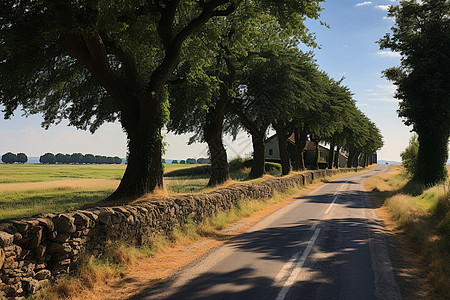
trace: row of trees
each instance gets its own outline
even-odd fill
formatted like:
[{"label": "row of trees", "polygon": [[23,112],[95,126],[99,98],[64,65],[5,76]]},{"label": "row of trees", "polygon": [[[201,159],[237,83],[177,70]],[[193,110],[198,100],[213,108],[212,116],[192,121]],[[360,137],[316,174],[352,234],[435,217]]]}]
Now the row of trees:
[{"label": "row of trees", "polygon": [[432,185],[445,179],[447,175],[447,170],[445,166],[448,156],[448,147],[450,132],[450,60],[449,56],[450,42],[450,2],[446,0],[425,0],[421,1],[402,1],[400,5],[390,7],[389,16],[395,19],[396,24],[392,28],[392,33],[388,33],[379,42],[381,48],[399,52],[402,56],[401,65],[384,71],[384,75],[397,86],[395,97],[400,100],[398,114],[407,126],[412,126],[412,130],[417,134],[417,139],[410,140],[410,145],[402,156],[410,157],[417,150],[417,158],[413,160],[407,159],[407,167],[413,175],[413,180],[426,185]]},{"label": "row of trees", "polygon": [[15,154],[10,152],[3,154],[1,159],[3,163],[11,164],[16,163],[26,163],[28,160],[28,158],[26,154],[25,153],[21,153]]},{"label": "row of trees", "polygon": [[121,164],[123,160],[119,157],[110,157],[98,155],[88,154],[84,155],[80,153],[66,154],[59,153],[55,155],[52,153],[47,153],[39,157],[39,162],[45,164],[105,164]]},{"label": "row of trees", "polygon": [[200,158],[196,160],[197,159],[191,158],[189,158],[185,160],[179,160],[181,161],[175,160],[174,161],[173,159],[172,164],[207,164],[211,163],[210,159],[206,158]]},{"label": "row of trees", "polygon": [[[261,175],[264,170],[263,140],[268,126],[272,125],[278,134],[282,151],[283,174],[290,172],[285,147],[286,137],[293,131],[296,135],[299,153],[306,139],[330,141],[339,147],[345,147],[355,157],[376,149],[381,145],[381,138],[376,128],[355,106],[348,89],[318,70],[311,56],[298,51],[297,44],[301,42],[315,47],[313,36],[304,25],[304,20],[319,18],[321,0],[251,0],[214,0],[114,1],[109,0],[89,1],[24,0],[19,2],[3,1],[0,5],[0,103],[4,105],[5,117],[9,118],[20,105],[25,114],[43,113],[45,129],[66,117],[73,126],[93,132],[103,123],[119,120],[127,135],[129,152],[127,169],[118,188],[108,199],[137,197],[163,186],[162,158],[163,144],[161,130],[166,124],[175,133],[194,132],[193,140],[202,140],[208,144],[212,166],[210,185],[219,184],[228,179],[227,153],[222,141],[223,131],[235,133],[243,129],[251,134],[254,147],[253,177]],[[304,168],[299,154],[297,169]]]},{"label": "row of trees", "polygon": [[[193,139],[207,142],[210,150],[212,162],[212,175],[209,185],[220,184],[228,179],[227,155],[221,139],[224,131],[235,135],[243,129],[251,136],[253,145],[253,164],[250,175],[255,178],[264,175],[264,142],[269,125],[275,129],[278,137],[283,175],[289,173],[291,164],[286,146],[288,138],[294,133],[296,144],[294,170],[305,170],[304,156],[303,152],[308,138],[316,143],[316,157],[313,169],[318,169],[318,142],[330,143],[329,168],[338,166],[337,154],[345,149],[349,154],[348,167],[357,166],[359,161],[363,161],[363,165],[367,164],[373,152],[380,148],[383,144],[381,135],[377,127],[356,106],[349,89],[342,84],[342,80],[337,81],[331,78],[324,72],[319,70],[311,54],[306,54],[287,42],[281,43],[278,35],[267,47],[240,62],[230,62],[225,59],[222,63],[227,66],[222,76],[229,76],[229,69],[234,70],[232,80],[225,88],[220,80],[217,87],[207,84],[220,68],[216,58],[210,60],[212,73],[203,76],[210,76],[209,80],[195,80],[195,74],[191,74],[190,63],[183,64],[180,69],[187,73],[183,76],[194,81],[169,87],[170,94],[169,99],[171,117],[167,128],[176,133],[196,132]],[[217,94],[199,101],[199,95],[210,89],[217,90]],[[274,35],[263,37],[266,41]],[[187,108],[194,109],[193,113]]]}]

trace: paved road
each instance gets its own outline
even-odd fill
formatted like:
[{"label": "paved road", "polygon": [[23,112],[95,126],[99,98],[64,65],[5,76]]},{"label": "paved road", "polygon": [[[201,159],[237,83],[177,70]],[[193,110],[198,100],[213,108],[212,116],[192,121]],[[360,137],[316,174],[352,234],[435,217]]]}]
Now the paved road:
[{"label": "paved road", "polygon": [[219,248],[182,271],[175,277],[157,289],[139,294],[132,299],[274,299],[280,300],[289,299],[401,299],[395,280],[383,235],[383,231],[370,207],[370,201],[363,191],[362,182],[368,177],[388,170],[388,166],[379,166],[371,172],[341,178],[326,184],[270,215],[258,223],[240,237]]}]

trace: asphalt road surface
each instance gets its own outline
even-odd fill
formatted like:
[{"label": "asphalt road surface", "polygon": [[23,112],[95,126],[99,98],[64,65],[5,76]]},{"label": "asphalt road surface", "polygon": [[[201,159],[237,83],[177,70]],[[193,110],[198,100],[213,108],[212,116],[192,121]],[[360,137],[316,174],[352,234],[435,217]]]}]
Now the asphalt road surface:
[{"label": "asphalt road surface", "polygon": [[138,294],[132,299],[261,299],[401,299],[398,287],[396,283],[383,234],[383,229],[378,223],[370,205],[370,201],[363,189],[362,182],[369,177],[388,170],[390,166],[377,166],[373,171],[341,178],[326,184],[266,217],[242,235],[198,260],[178,273],[175,277],[155,289]]}]

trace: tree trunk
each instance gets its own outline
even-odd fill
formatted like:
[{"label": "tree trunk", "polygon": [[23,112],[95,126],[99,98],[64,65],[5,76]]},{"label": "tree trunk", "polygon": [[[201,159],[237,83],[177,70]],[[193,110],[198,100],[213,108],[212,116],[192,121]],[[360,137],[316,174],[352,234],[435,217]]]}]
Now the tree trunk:
[{"label": "tree trunk", "polygon": [[340,165],[339,166],[340,153],[341,147],[340,146],[336,146],[336,148],[334,160],[334,167],[337,169],[339,169]]},{"label": "tree trunk", "polygon": [[236,103],[233,107],[235,112],[238,116],[242,124],[247,131],[252,137],[253,151],[253,155],[252,168],[249,174],[250,178],[258,178],[264,175],[265,171],[265,142],[266,132],[269,125],[270,121],[266,120],[266,122],[259,122],[262,120],[255,120],[249,117],[246,113],[246,109],[241,106],[237,108]]},{"label": "tree trunk", "polygon": [[351,150],[350,148],[347,162],[347,168],[352,168],[353,164],[354,156],[355,152],[352,148]]},{"label": "tree trunk", "polygon": [[352,166],[353,167],[357,168],[359,164],[359,160],[360,152],[358,151],[356,152],[355,153],[353,157]]},{"label": "tree trunk", "polygon": [[211,171],[211,175],[208,186],[214,186],[219,185],[225,182],[229,179],[229,174],[227,156],[226,150],[223,144],[222,136],[223,132],[223,124],[225,103],[218,103],[215,107],[211,107],[207,113],[206,120],[204,127],[204,138],[208,145],[210,154],[212,170]]},{"label": "tree trunk", "polygon": [[250,172],[250,178],[258,178],[264,175],[265,171],[265,158],[264,139],[264,135],[254,134],[252,136],[253,151],[254,149],[253,157],[252,168]]},{"label": "tree trunk", "polygon": [[416,166],[415,170],[414,179],[427,186],[434,185],[443,180],[447,177],[447,170],[445,166],[448,158],[448,147],[449,135],[438,129],[434,130],[427,130],[423,132],[418,131],[419,146]]},{"label": "tree trunk", "polygon": [[329,150],[328,159],[327,164],[328,162],[328,168],[331,169],[333,168],[334,152],[335,145],[333,141],[331,143],[330,141],[330,146]]},{"label": "tree trunk", "polygon": [[162,144],[162,137],[161,130],[164,123],[163,112],[160,105],[161,101],[157,95],[148,101],[155,104],[147,106],[154,109],[141,109],[140,121],[134,128],[128,127],[127,131],[128,137],[128,147],[129,153],[127,165],[125,172],[117,190],[107,198],[107,200],[128,199],[134,199],[151,192],[158,188],[163,188]]},{"label": "tree trunk", "polygon": [[305,126],[298,128],[297,126],[294,130],[295,142],[295,167],[294,165],[296,171],[301,171],[305,169],[304,156],[304,149],[306,145],[307,133],[306,126]]},{"label": "tree trunk", "polygon": [[319,141],[318,139],[313,137],[311,140],[314,142],[315,146],[314,153],[314,157],[313,162],[310,168],[312,169],[310,170],[315,170],[319,169],[318,161],[319,159]]},{"label": "tree trunk", "polygon": [[289,156],[287,150],[287,143],[288,133],[286,129],[284,127],[277,124],[273,124],[274,128],[275,128],[278,139],[279,150],[282,169],[282,175],[288,175],[290,172],[290,161]]}]

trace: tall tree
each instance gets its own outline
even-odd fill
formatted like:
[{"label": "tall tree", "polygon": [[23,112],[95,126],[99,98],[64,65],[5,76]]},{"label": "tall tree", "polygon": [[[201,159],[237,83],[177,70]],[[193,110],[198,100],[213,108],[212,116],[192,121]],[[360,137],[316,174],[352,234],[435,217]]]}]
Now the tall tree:
[{"label": "tall tree", "polygon": [[381,48],[398,52],[402,55],[401,66],[384,70],[384,75],[397,86],[395,97],[400,100],[398,113],[405,124],[418,134],[419,147],[415,171],[414,180],[427,185],[441,181],[448,175],[445,166],[448,155],[448,145],[450,130],[450,59],[449,55],[450,43],[450,2],[446,0],[424,0],[422,1],[403,1],[397,6],[392,6],[389,11],[389,16],[394,18],[396,23],[391,29],[393,34],[388,33],[379,42]]},{"label": "tall tree", "polygon": [[[312,43],[312,37],[303,24],[304,17],[317,18],[320,10],[319,1],[308,1],[292,7],[288,2],[279,2],[269,10],[261,3],[250,1],[240,7],[233,16],[225,19],[211,28],[206,27],[204,32],[217,38],[206,47],[208,53],[209,61],[204,61],[205,65],[200,71],[195,61],[186,61],[184,65],[179,68],[179,77],[188,78],[183,86],[172,87],[170,100],[172,117],[169,125],[169,129],[179,134],[194,130],[195,134],[192,140],[200,140],[208,143],[212,166],[212,172],[209,185],[217,185],[228,179],[227,156],[222,140],[225,113],[231,99],[236,97],[237,93],[240,73],[252,57],[269,48],[273,43],[278,44],[282,41],[293,43],[301,40],[307,43]],[[193,114],[181,107],[191,107],[197,112]],[[287,9],[290,5],[290,13],[286,14]]]},{"label": "tall tree", "polygon": [[18,153],[16,158],[18,163],[22,163],[22,164],[27,162],[28,160],[28,158],[26,154],[24,153]]},{"label": "tall tree", "polygon": [[162,142],[161,129],[167,119],[167,94],[165,84],[180,60],[184,42],[213,17],[230,15],[242,1],[234,0],[186,1],[177,0],[159,1],[113,1],[109,0],[89,1],[26,0],[22,1],[3,1],[0,5],[1,16],[0,77],[0,101],[5,107],[5,117],[11,116],[19,104],[26,114],[44,113],[44,128],[67,117],[71,125],[94,131],[104,122],[120,120],[128,139],[129,154],[127,168],[119,186],[110,199],[136,197],[151,191],[162,184],[162,167],[161,160]]}]

